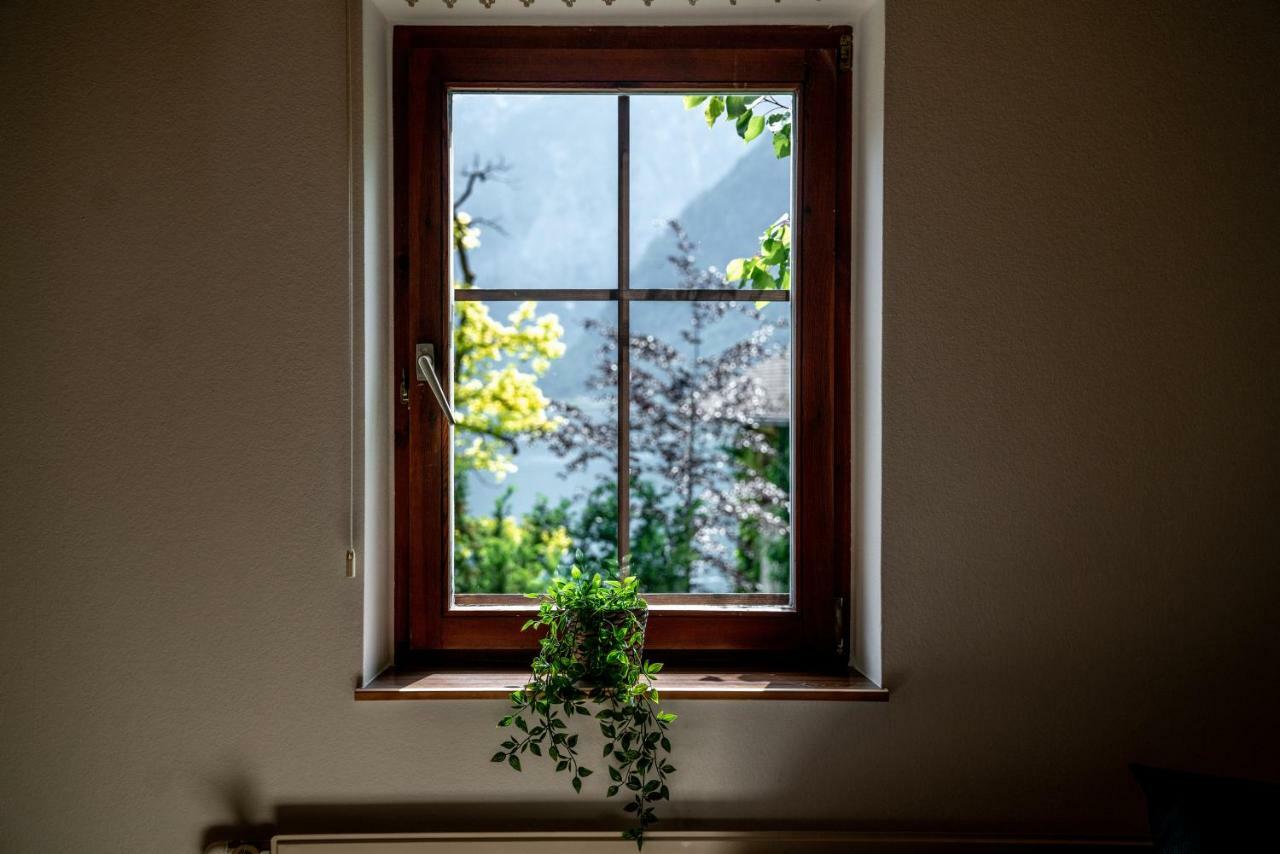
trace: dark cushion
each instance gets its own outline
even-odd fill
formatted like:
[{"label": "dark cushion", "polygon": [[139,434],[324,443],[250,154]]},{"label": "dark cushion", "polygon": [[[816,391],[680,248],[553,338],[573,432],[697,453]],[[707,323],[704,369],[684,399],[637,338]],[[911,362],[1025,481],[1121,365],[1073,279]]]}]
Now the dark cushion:
[{"label": "dark cushion", "polygon": [[1130,768],[1146,793],[1150,826],[1157,854],[1216,854],[1226,852],[1280,851],[1280,785],[1247,780],[1200,775],[1133,764]]}]

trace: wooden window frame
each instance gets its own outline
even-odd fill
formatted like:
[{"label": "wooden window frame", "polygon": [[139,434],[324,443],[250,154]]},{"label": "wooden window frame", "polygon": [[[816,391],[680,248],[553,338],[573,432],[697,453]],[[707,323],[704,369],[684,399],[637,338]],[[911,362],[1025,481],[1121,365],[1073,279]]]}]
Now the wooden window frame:
[{"label": "wooden window frame", "polygon": [[846,667],[851,555],[851,244],[852,92],[849,27],[396,27],[393,40],[394,174],[394,371],[400,402],[395,408],[395,624],[397,665],[496,664],[527,656],[536,639],[520,630],[529,606],[454,606],[451,585],[451,434],[446,420],[414,373],[415,347],[420,341],[436,345],[439,365],[452,362],[447,98],[449,90],[513,88],[626,91],[795,91],[795,237],[792,534],[794,581],[793,606],[760,608],[718,604],[712,596],[682,595],[682,605],[653,601],[645,645],[668,660],[812,669]]}]

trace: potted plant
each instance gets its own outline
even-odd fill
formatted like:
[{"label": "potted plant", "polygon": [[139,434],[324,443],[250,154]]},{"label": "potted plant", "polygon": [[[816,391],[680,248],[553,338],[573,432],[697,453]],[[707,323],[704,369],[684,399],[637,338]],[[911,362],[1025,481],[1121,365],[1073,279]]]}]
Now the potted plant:
[{"label": "potted plant", "polygon": [[[567,578],[553,580],[546,593],[529,595],[540,600],[537,616],[525,623],[523,628],[544,630],[527,685],[510,695],[513,713],[502,718],[497,726],[516,730],[491,760],[521,771],[520,755],[546,756],[559,772],[568,772],[574,792],[581,792],[583,779],[594,773],[580,761],[579,735],[570,731],[569,718],[593,715],[604,741],[602,754],[609,774],[608,798],[622,793],[630,799],[623,809],[635,814],[636,824],[622,834],[642,848],[646,828],[657,820],[653,811],[655,802],[669,799],[667,780],[676,769],[668,762],[671,746],[667,731],[677,715],[661,711],[659,694],[650,679],[662,669],[661,663],[645,661],[642,656],[648,607],[638,590],[637,577],[615,578],[584,572],[575,564]],[[617,575],[617,562],[609,561],[609,575]]]}]

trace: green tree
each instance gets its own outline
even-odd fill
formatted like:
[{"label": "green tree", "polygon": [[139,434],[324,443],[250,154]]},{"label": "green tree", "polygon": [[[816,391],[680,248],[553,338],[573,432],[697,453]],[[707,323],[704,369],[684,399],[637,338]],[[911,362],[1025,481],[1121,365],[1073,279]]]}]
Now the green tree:
[{"label": "green tree", "polygon": [[[488,516],[471,516],[467,483],[470,471],[486,472],[500,482],[518,469],[514,460],[521,442],[545,437],[555,432],[562,422],[550,412],[550,403],[538,382],[564,353],[563,328],[555,313],[538,313],[536,302],[525,301],[503,320],[493,317],[484,302],[461,300],[456,303],[454,331],[454,404],[460,418],[454,433],[454,584],[457,591],[499,593],[534,592],[544,588],[549,578],[566,570],[572,542],[568,530],[568,502],[552,506],[541,496],[528,514],[519,518],[510,511],[514,487],[507,487]],[[498,177],[508,167],[500,161],[464,171],[465,186],[455,201],[452,240],[461,275],[454,288],[474,288],[477,278],[471,254],[481,246],[482,224],[500,230],[495,223],[473,217],[462,209],[478,184]]]},{"label": "green tree", "polygon": [[[699,556],[694,543],[699,504],[671,506],[671,493],[649,479],[632,478],[630,488],[632,510],[627,573],[638,577],[641,590],[652,592],[689,592],[691,572]],[[570,522],[570,532],[576,548],[595,561],[617,560],[617,543],[618,509],[616,480],[601,480],[588,495],[580,514]]]},{"label": "green tree", "polygon": [[496,501],[490,516],[462,515],[455,517],[454,573],[456,590],[470,592],[505,593],[529,593],[544,590],[550,578],[561,575],[572,544],[569,532],[569,502],[564,501],[552,506],[545,497],[539,496],[530,512],[519,518],[511,513],[510,506],[514,488],[509,486]]},{"label": "green tree", "polygon": [[[739,534],[746,529],[766,548],[787,536],[788,482],[778,483],[773,462],[778,452],[755,417],[763,391],[750,369],[786,351],[773,337],[786,321],[770,320],[746,304],[715,301],[689,301],[689,321],[654,335],[633,333],[628,343],[631,354],[631,513],[629,567],[648,592],[689,592],[696,567],[722,577],[734,591],[748,592],[760,589],[762,565],[743,560]],[[547,442],[571,471],[581,471],[594,460],[617,470],[613,415],[595,416],[583,408],[557,402],[565,422]],[[595,558],[616,557],[617,508],[614,482],[600,483],[572,531],[576,545]],[[722,289],[725,280],[717,271],[697,267],[694,243],[676,221],[669,223],[677,244],[670,260],[680,289]],[[599,401],[616,401],[618,328],[592,320],[585,325],[601,337],[600,358],[588,380],[588,388]],[[754,333],[707,354],[703,348],[715,326],[731,316],[752,318]]]},{"label": "green tree", "polygon": [[[516,470],[512,460],[520,441],[548,435],[558,427],[558,421],[548,414],[549,402],[537,383],[554,361],[564,355],[563,329],[555,313],[537,314],[537,302],[526,301],[507,316],[505,323],[493,317],[484,302],[463,300],[456,302],[454,333],[454,405],[460,419],[454,435],[458,450],[455,461],[456,477],[473,469],[489,472],[500,480]],[[507,168],[502,162],[466,170],[464,188],[455,201],[453,243],[462,276],[455,289],[474,288],[477,279],[470,254],[481,246],[481,224],[489,221],[475,219],[462,209],[478,183],[492,179]]]}]

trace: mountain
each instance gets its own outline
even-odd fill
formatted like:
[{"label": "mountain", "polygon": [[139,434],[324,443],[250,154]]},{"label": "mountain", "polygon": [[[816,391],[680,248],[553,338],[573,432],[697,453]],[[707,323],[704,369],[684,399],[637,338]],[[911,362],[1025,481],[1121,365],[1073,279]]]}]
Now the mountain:
[{"label": "mountain", "polygon": [[[790,209],[791,159],[777,160],[766,138],[745,146],[745,151],[722,178],[687,201],[674,215],[697,246],[695,253],[700,267],[713,266],[723,271],[729,259],[754,254],[758,249],[758,238],[765,228]],[[668,259],[676,247],[671,231],[664,225],[651,228],[652,235],[645,250],[633,259],[631,278],[632,287],[670,287],[673,283],[672,266]]]}]

